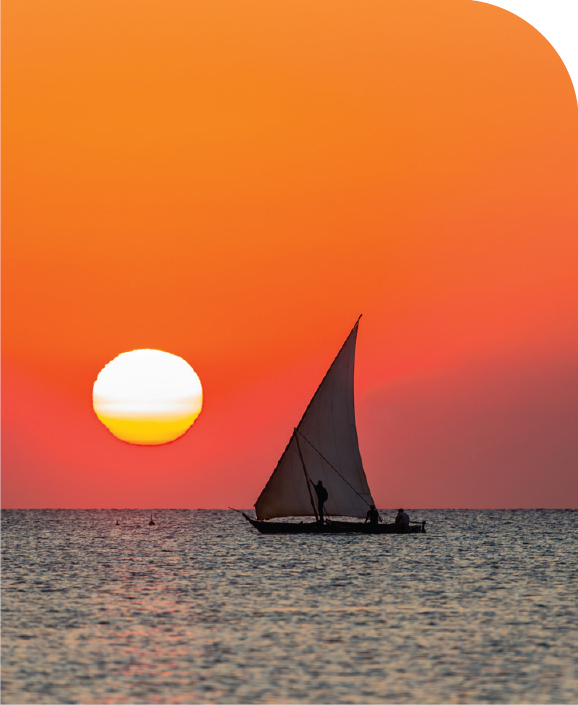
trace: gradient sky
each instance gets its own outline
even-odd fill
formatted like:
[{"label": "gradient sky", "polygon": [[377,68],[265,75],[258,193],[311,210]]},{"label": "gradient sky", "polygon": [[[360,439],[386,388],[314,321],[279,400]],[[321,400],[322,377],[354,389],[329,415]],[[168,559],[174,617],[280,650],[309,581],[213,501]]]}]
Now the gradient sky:
[{"label": "gradient sky", "polygon": [[[538,31],[511,13],[489,5],[461,0],[314,1],[222,0],[194,4],[185,0],[7,0],[3,6],[3,431],[2,506],[11,507],[252,507],[319,381],[360,313],[356,379],[358,431],[367,476],[378,507],[578,507],[578,113],[573,85],[561,59]],[[204,409],[192,429],[176,443],[154,447],[132,446],[117,440],[100,424],[91,407],[92,386],[101,368],[118,354],[137,348],[157,348],[185,358],[198,373],[204,388]]]}]

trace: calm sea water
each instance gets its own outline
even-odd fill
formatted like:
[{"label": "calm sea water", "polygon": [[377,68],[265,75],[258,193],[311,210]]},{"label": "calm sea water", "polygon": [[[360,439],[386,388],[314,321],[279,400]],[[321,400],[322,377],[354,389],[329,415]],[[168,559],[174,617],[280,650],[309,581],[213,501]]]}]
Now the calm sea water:
[{"label": "calm sea water", "polygon": [[427,535],[335,536],[261,536],[240,515],[227,511],[155,510],[156,527],[148,527],[149,513],[135,510],[12,510],[2,514],[2,702],[7,703],[565,703],[578,702],[577,594],[578,554],[577,511],[412,511],[411,518],[428,520]]}]

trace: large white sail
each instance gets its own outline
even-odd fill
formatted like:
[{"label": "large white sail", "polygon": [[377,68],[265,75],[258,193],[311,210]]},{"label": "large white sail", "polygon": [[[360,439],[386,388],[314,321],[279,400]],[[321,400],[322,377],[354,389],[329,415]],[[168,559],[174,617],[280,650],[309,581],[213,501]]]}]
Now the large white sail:
[{"label": "large white sail", "polygon": [[359,450],[355,420],[354,399],[354,372],[355,352],[358,324],[357,322],[313,397],[270,479],[255,504],[257,519],[264,519],[288,516],[314,516],[315,493],[307,478],[316,484],[320,479],[330,495],[324,507],[326,514],[337,516],[365,517],[368,509],[373,502],[364,471]]}]

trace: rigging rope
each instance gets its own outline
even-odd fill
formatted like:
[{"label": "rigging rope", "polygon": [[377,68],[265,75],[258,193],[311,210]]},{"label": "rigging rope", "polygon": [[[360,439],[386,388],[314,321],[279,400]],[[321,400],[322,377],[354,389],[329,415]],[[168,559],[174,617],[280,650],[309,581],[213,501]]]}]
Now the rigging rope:
[{"label": "rigging rope", "polygon": [[309,477],[301,451],[298,438],[296,434],[297,429],[295,427],[294,432],[295,439],[297,446],[298,452],[300,457],[303,469],[305,475],[308,492],[311,503],[316,520],[319,521],[318,513],[314,503],[313,497],[311,491],[310,483],[313,484]]},{"label": "rigging rope", "polygon": [[302,433],[297,427],[294,431],[299,434],[320,456],[324,460],[341,478],[362,500],[368,507],[372,507],[365,499],[341,474],[330,462]]}]

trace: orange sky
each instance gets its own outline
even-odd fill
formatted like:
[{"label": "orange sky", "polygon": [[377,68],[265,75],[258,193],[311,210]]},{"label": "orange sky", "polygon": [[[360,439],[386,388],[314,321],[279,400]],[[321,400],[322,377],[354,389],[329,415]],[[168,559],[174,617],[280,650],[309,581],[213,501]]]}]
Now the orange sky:
[{"label": "orange sky", "polygon": [[[578,507],[578,277],[578,111],[570,77],[552,46],[528,24],[502,9],[465,0],[268,1],[110,0],[7,0],[3,7],[3,441],[2,504],[7,507],[248,507],[254,503],[320,379],[361,312],[356,385],[360,446],[369,481],[379,507]],[[192,429],[176,443],[157,447],[132,447],[113,438],[92,413],[91,388],[100,369],[119,353],[137,348],[158,348],[186,358],[202,379],[206,406]]]}]

